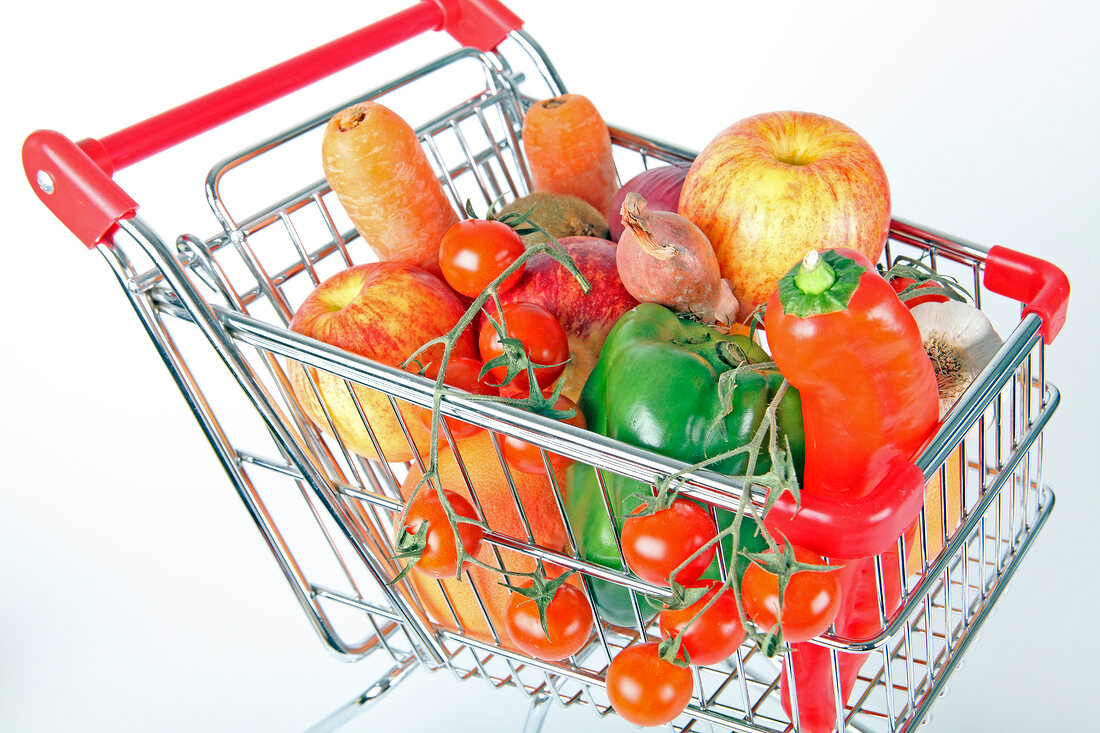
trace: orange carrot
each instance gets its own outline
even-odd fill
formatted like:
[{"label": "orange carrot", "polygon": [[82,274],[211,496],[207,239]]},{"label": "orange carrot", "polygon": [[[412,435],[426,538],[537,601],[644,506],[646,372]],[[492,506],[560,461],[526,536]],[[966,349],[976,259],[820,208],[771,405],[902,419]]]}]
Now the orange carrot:
[{"label": "orange carrot", "polygon": [[534,190],[574,195],[589,203],[610,219],[610,207],[617,188],[610,135],[604,121],[590,100],[579,94],[566,94],[540,101],[531,106],[524,119],[522,135],[524,148],[531,173]]},{"label": "orange carrot", "polygon": [[438,273],[439,244],[445,231],[458,220],[412,128],[395,112],[376,102],[363,102],[335,114],[326,127],[322,143],[322,154],[325,177],[362,237],[382,261],[393,261],[417,265]]}]

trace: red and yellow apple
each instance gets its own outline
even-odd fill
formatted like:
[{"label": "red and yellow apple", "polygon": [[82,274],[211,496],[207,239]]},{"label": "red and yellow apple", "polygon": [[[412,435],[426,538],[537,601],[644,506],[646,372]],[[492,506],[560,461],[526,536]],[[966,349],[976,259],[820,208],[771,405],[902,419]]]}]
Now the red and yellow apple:
[{"label": "red and yellow apple", "polygon": [[780,278],[810,250],[843,247],[859,250],[875,263],[882,254],[889,228],[891,203],[888,181],[881,162],[867,141],[852,129],[829,117],[805,112],[785,111],[755,115],[726,128],[705,147],[689,170],[680,195],[679,213],[699,226],[714,246],[722,276],[728,280],[741,305],[741,320],[769,298]]},{"label": "red and yellow apple", "polygon": [[[458,322],[466,309],[460,299],[443,281],[417,266],[391,262],[375,262],[350,267],[319,284],[296,311],[290,324],[290,330],[390,366],[398,366],[425,342],[444,334]],[[333,433],[317,395],[318,391],[340,439],[349,450],[371,459],[379,458],[345,380],[322,370],[306,369],[298,362],[291,361],[287,372],[298,403],[306,414],[324,433]],[[414,455],[386,394],[355,384],[354,393],[387,461],[409,460]],[[428,444],[428,434],[410,403],[398,402],[406,427],[422,452]],[[477,357],[472,335],[468,330],[456,341],[453,357]],[[427,363],[442,356],[443,346],[438,344],[417,359]]]},{"label": "red and yellow apple", "polygon": [[567,253],[573,257],[578,269],[590,283],[591,289],[586,295],[572,274],[549,255],[539,254],[529,259],[523,276],[516,286],[500,294],[502,303],[527,302],[542,306],[556,317],[565,331],[569,342],[570,360],[562,377],[564,381],[562,394],[576,401],[585,381],[597,362],[605,339],[620,316],[638,304],[619,279],[616,263],[616,245],[608,240],[586,236],[569,236],[558,240]]}]

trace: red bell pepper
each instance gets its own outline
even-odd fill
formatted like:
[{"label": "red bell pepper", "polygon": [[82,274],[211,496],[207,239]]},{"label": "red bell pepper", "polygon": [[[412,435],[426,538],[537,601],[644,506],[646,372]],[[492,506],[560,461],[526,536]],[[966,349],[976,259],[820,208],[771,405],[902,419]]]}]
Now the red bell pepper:
[{"label": "red bell pepper", "polygon": [[[869,495],[898,464],[910,462],[938,424],[938,392],[934,372],[914,319],[893,288],[861,253],[842,249],[811,253],[781,280],[765,311],[765,332],[776,365],[801,395],[806,436],[806,452],[803,497],[819,496],[849,504]],[[873,637],[881,627],[873,557],[851,558],[829,549],[830,537],[818,536],[813,549],[845,563],[838,575],[842,592],[841,610],[834,625],[837,635],[855,640]],[[793,644],[789,662],[796,684],[799,722],[805,733],[832,731],[838,719],[829,649],[811,642]],[[884,595],[887,616],[897,609],[902,591],[897,548],[883,553]],[[839,653],[840,701],[846,701],[867,654]],[[790,713],[789,675],[783,674],[783,707]],[[797,513],[785,523],[798,522]]]}]

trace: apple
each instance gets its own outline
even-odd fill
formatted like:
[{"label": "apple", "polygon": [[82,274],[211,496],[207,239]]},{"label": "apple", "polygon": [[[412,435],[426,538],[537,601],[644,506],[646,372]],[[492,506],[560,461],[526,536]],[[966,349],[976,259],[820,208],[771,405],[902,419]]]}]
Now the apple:
[{"label": "apple", "polygon": [[887,177],[877,155],[865,139],[844,124],[823,115],[794,111],[780,111],[751,116],[726,128],[705,147],[690,168],[679,198],[679,213],[696,224],[706,234],[715,250],[722,276],[728,280],[741,305],[739,319],[743,320],[760,304],[768,301],[779,279],[810,250],[843,247],[860,250],[873,262],[878,262],[886,241],[892,209]]},{"label": "apple", "polygon": [[607,335],[618,319],[638,303],[628,292],[619,278],[616,263],[616,245],[608,240],[586,236],[569,236],[558,240],[567,253],[572,256],[579,270],[589,281],[591,288],[586,295],[572,274],[550,256],[543,254],[536,255],[527,262],[524,275],[514,287],[500,294],[501,303],[528,302],[539,305],[551,312],[561,324],[568,338],[571,358],[562,377],[564,381],[562,394],[576,401],[585,381],[595,365]]},{"label": "apple", "polygon": [[[449,331],[466,311],[461,299],[439,278],[416,266],[393,262],[374,262],[350,267],[330,277],[315,288],[296,311],[289,326],[295,332],[390,366],[400,366],[420,345]],[[379,457],[344,380],[324,371],[310,369],[338,435],[348,449],[371,460]],[[377,439],[385,461],[405,461],[414,455],[386,394],[355,384],[354,393]],[[311,420],[325,433],[333,433],[307,372],[299,362],[290,361],[287,374],[298,403]],[[414,405],[398,401],[404,422],[421,452],[427,448],[429,434],[419,420]],[[452,357],[478,357],[472,334],[467,329],[456,342]],[[426,363],[440,359],[444,348],[439,344],[417,359]]]}]

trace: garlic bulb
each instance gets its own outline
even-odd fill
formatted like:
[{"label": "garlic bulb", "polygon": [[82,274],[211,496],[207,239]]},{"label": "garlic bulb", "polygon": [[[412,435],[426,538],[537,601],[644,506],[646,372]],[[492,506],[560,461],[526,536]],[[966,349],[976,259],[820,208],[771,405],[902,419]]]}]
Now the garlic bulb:
[{"label": "garlic bulb", "polygon": [[910,310],[918,325],[924,346],[935,369],[940,399],[940,418],[944,416],[978,374],[989,362],[1003,343],[982,310],[967,303],[952,300],[944,302],[926,302],[915,306]]}]

